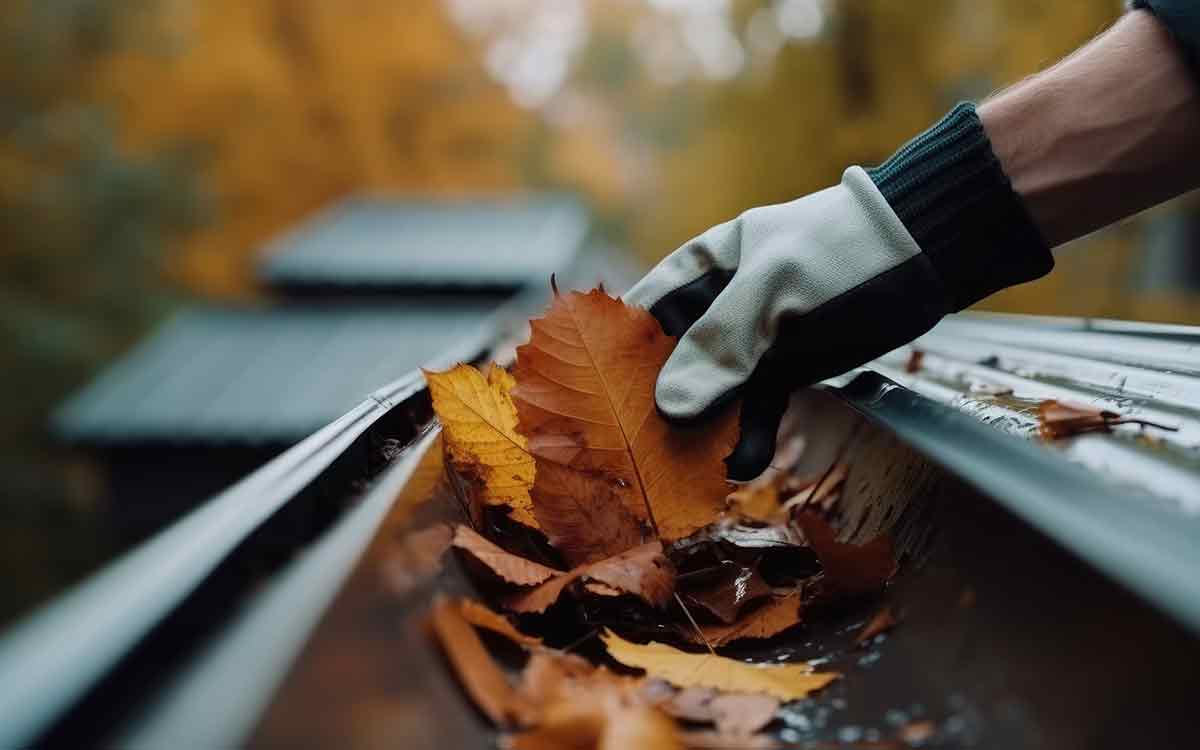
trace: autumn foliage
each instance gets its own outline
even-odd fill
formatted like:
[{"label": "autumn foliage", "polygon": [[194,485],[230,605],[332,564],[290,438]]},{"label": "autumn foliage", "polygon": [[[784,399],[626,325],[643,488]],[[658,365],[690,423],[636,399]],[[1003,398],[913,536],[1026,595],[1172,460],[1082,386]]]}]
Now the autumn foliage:
[{"label": "autumn foliage", "polygon": [[[489,720],[509,732],[506,745],[513,748],[744,746],[773,719],[780,703],[806,697],[840,677],[804,663],[750,663],[716,654],[717,647],[778,638],[842,601],[875,600],[897,568],[891,540],[884,534],[861,546],[840,541],[826,517],[835,507],[850,470],[841,454],[821,476],[806,481],[779,471],[736,489],[725,478],[723,461],[737,438],[736,404],[712,421],[690,428],[669,424],[658,415],[653,398],[655,378],[675,345],[648,311],[627,306],[602,290],[561,294],[556,291],[547,313],[531,323],[530,341],[518,348],[511,373],[493,363],[480,371],[468,365],[426,374],[435,410],[442,422],[445,466],[466,520],[444,544],[454,549],[487,603],[466,599],[436,602],[430,625],[466,692]],[[519,680],[507,675],[478,633],[505,638],[527,654]],[[600,648],[604,666],[564,650],[581,638]],[[712,725],[712,729],[684,730],[673,720]],[[797,452],[799,444],[784,444],[779,459]]]}]

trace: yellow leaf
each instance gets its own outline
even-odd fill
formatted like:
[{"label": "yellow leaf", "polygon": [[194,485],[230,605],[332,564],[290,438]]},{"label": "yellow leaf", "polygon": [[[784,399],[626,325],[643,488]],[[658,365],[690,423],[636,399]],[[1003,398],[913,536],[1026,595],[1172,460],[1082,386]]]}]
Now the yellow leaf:
[{"label": "yellow leaf", "polygon": [[784,700],[801,699],[826,686],[841,675],[834,673],[816,673],[806,664],[756,665],[706,653],[698,654],[684,652],[667,645],[654,642],[644,645],[628,642],[607,629],[602,638],[611,656],[624,665],[643,669],[651,676],[660,678],[679,687],[708,687],[729,692],[768,694]]},{"label": "yellow leaf", "polygon": [[483,498],[486,504],[510,506],[512,519],[531,527],[539,527],[532,513],[530,493],[535,474],[534,460],[527,449],[526,438],[516,431],[517,413],[509,393],[514,383],[511,376],[500,367],[492,366],[487,377],[471,365],[461,364],[443,373],[425,371],[435,411],[443,426],[446,444],[456,469],[479,476]]}]

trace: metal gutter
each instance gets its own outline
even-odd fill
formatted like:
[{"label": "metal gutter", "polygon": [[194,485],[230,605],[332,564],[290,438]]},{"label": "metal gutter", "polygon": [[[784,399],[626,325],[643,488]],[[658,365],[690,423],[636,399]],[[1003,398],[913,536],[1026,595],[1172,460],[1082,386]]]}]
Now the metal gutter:
[{"label": "metal gutter", "polygon": [[1185,624],[1194,633],[1200,634],[1200,521],[1141,494],[1117,488],[1085,468],[1062,460],[1054,453],[1030,441],[1015,440],[946,405],[933,402],[877,374],[866,371],[836,390],[864,414],[893,431],[897,436],[1110,577]]},{"label": "metal gutter", "polygon": [[433,429],[414,442],[374,485],[357,506],[343,516],[333,528],[274,577],[267,589],[187,664],[113,743],[121,747],[154,749],[186,746],[219,748],[241,746],[296,657],[439,431]]}]

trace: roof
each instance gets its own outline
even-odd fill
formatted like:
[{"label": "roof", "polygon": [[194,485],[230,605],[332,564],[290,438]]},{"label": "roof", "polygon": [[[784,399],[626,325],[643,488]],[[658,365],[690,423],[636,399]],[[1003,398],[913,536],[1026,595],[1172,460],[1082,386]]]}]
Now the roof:
[{"label": "roof", "polygon": [[154,441],[189,443],[292,443],[332,421],[385,384],[451,351],[460,351],[480,334],[496,308],[495,302],[440,298],[436,302],[413,300],[378,306],[318,305],[247,309],[191,309],[180,312],[66,403],[52,417],[56,433],[71,441],[103,444]]},{"label": "roof", "polygon": [[535,283],[544,284],[551,273],[568,271],[579,254],[587,237],[590,216],[580,202],[567,196],[544,195],[485,199],[427,200],[368,198],[349,199],[319,213],[267,247],[259,269],[260,280],[277,287],[349,286],[371,288],[497,288],[513,290]]}]

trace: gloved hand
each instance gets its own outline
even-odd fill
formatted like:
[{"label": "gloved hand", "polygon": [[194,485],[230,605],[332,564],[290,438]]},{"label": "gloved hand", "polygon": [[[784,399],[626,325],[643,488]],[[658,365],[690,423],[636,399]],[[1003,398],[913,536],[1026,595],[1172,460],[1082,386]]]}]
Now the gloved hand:
[{"label": "gloved hand", "polygon": [[[752,209],[731,221],[712,228],[667,257],[623,297],[627,303],[649,308],[670,335],[683,337],[657,378],[657,406],[666,417],[684,422],[700,419],[738,395],[742,396],[741,439],[727,462],[731,479],[750,479],[763,471],[773,457],[776,431],[792,390],[844,372],[904,344],[929,330],[939,319],[1007,285],[1039,276],[1051,268],[1052,258],[996,160],[972,106],[962,105],[871,174],[859,166],[847,169],[840,184],[788,203]],[[929,209],[929,195],[946,201],[952,210]],[[921,167],[932,158],[941,172]],[[949,181],[959,192],[951,192],[937,181]],[[938,145],[952,158],[938,159]],[[916,227],[921,242],[905,225]]]}]

